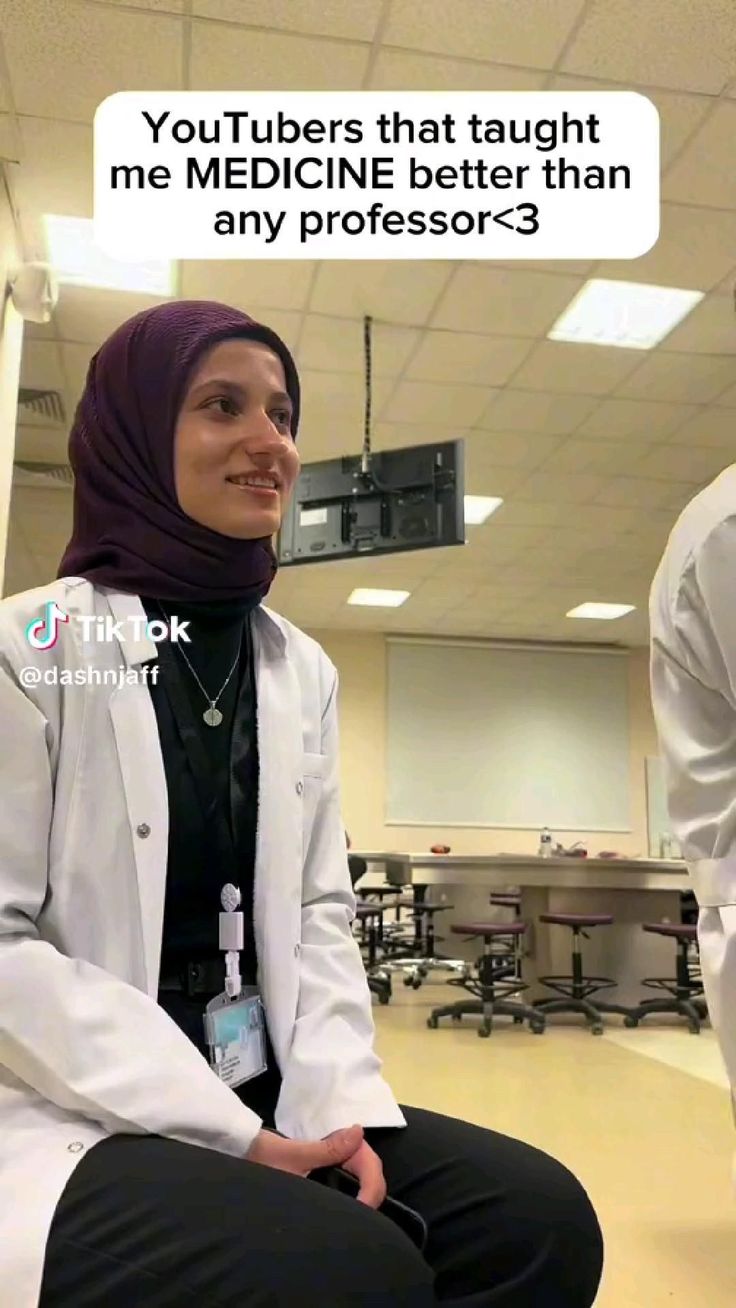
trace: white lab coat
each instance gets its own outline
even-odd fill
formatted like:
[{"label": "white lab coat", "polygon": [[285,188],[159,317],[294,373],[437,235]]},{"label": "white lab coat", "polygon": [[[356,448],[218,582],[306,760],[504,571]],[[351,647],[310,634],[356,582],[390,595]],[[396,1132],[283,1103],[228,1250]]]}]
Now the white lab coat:
[{"label": "white lab coat", "polygon": [[692,501],[675,525],[653,584],[650,603],[652,701],[665,771],[670,819],[688,865],[699,908],[699,940],[703,980],[712,1023],[717,1033],[732,1088],[736,1092],[736,466],[730,467]]},{"label": "white lab coat", "polygon": [[[79,623],[61,624],[58,645],[43,653],[28,646],[24,631],[51,598],[68,614],[145,618],[140,600],[72,577],[0,602],[0,1279],[2,1300],[13,1308],[37,1308],[47,1234],[61,1191],[85,1151],[112,1133],[154,1133],[242,1158],[259,1130],[260,1120],[227,1088],[157,1003],[168,838],[167,791],[154,710],[147,684],[19,687],[21,668],[132,669],[157,655],[152,642],[83,643]],[[318,1138],[349,1124],[404,1126],[405,1120],[379,1069],[368,986],[351,927],[354,911],[339,804],[335,669],[319,646],[289,623],[261,608],[253,615],[261,773],[253,913],[260,983],[270,1035],[283,1080],[276,1118],[277,1129],[293,1138]]]}]

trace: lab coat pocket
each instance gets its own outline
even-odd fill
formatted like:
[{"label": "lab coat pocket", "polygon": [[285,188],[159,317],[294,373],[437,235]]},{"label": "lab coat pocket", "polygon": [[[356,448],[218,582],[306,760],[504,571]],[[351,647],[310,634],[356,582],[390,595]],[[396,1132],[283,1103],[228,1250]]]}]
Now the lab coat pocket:
[{"label": "lab coat pocket", "polygon": [[303,855],[306,859],[312,837],[316,817],[324,785],[324,781],[328,761],[327,756],[304,752],[302,770],[303,775],[302,792],[302,811]]}]

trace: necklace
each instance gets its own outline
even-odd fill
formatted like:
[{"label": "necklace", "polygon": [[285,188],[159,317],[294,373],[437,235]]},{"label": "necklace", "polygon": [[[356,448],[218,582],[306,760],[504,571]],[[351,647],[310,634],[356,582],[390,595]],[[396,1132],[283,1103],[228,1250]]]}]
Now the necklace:
[{"label": "necklace", "polygon": [[[218,702],[228,685],[238,664],[240,656],[240,643],[238,648],[234,662],[226,679],[215,698],[211,698],[179,642],[177,642],[180,653],[207,701],[208,707],[202,714],[204,722],[211,727],[216,727],[220,725],[223,719],[223,715],[217,707]],[[157,606],[168,623],[170,619],[157,600]]]}]

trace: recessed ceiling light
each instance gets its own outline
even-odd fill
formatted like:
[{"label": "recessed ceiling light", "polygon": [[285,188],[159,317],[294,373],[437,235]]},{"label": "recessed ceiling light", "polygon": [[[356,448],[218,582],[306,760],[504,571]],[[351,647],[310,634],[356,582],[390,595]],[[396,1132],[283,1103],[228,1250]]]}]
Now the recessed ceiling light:
[{"label": "recessed ceiling light", "polygon": [[466,525],[479,525],[485,522],[491,515],[503,502],[502,498],[465,495],[464,500],[464,517]]},{"label": "recessed ceiling light", "polygon": [[409,598],[410,592],[397,590],[357,588],[353,591],[347,602],[351,605],[398,608]]},{"label": "recessed ceiling light", "polygon": [[567,613],[566,617],[575,618],[606,620],[614,620],[634,611],[635,606],[619,604],[588,602],[580,605]]},{"label": "recessed ceiling light", "polygon": [[702,299],[705,292],[614,280],[592,279],[585,284],[550,330],[547,339],[645,350],[656,346]]},{"label": "recessed ceiling light", "polygon": [[94,242],[92,219],[47,214],[44,216],[49,260],[60,283],[140,293],[163,297],[173,295],[174,264],[168,260],[130,264],[109,258]]}]

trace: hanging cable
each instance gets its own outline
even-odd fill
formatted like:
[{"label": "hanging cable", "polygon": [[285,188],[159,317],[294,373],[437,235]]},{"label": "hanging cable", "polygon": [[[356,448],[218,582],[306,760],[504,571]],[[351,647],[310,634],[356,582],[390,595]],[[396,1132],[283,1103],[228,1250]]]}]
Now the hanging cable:
[{"label": "hanging cable", "polygon": [[365,371],[365,403],[364,436],[361,466],[361,471],[364,476],[369,475],[371,460],[371,430],[372,408],[372,340],[371,336],[372,322],[372,317],[365,315],[364,320],[364,349]]}]

